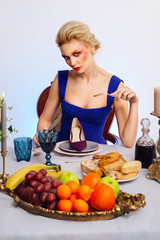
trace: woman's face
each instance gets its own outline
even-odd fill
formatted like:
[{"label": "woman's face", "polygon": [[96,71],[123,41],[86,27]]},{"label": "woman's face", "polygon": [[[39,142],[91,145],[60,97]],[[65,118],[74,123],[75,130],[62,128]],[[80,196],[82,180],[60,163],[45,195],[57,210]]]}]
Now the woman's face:
[{"label": "woman's face", "polygon": [[77,40],[73,39],[72,41],[68,43],[64,43],[60,48],[62,55],[66,62],[73,70],[79,72],[77,73],[82,73],[86,71],[90,65],[93,58],[92,49],[92,48],[83,44]]}]

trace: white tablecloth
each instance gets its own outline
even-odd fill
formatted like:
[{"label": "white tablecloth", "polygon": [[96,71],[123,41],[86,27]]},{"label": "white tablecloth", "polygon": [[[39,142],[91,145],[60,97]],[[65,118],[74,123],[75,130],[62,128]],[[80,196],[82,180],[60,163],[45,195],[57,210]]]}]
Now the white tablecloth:
[{"label": "white tablecloth", "polygon": [[[109,220],[80,222],[82,221],[74,221],[60,220],[44,217],[27,212],[16,205],[13,199],[4,192],[0,192],[0,240],[45,240],[55,239],[63,240],[61,239],[70,240],[74,239],[77,240],[92,240],[96,239],[101,240],[107,239],[112,240],[128,240],[133,239],[139,240],[143,239],[148,240],[160,240],[160,184],[156,181],[147,179],[146,176],[148,170],[142,168],[138,178],[130,182],[120,183],[120,189],[131,194],[142,193],[145,195],[146,201],[146,206],[134,212]],[[93,155],[80,157],[76,157],[64,155],[53,152],[52,155],[52,161],[60,164],[63,170],[73,171],[81,179],[83,176],[80,170],[80,161],[90,159]],[[9,148],[6,160],[6,173],[12,174],[15,171],[25,166],[36,163],[44,163],[45,161],[44,154],[42,153],[38,156],[32,156],[30,162],[17,162],[15,157],[13,148]],[[128,149],[122,146],[108,146],[103,145],[103,149],[100,154],[116,151],[123,155],[124,158],[128,161],[134,160],[134,148]],[[2,159],[1,157],[0,166],[0,174],[2,171]]]}]

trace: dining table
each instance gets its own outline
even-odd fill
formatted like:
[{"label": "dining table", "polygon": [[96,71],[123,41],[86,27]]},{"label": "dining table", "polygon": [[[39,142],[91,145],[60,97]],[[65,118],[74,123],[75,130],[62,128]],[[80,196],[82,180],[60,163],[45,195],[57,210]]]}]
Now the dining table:
[{"label": "dining table", "polygon": [[[119,216],[108,220],[102,220],[98,219],[94,221],[75,221],[68,219],[66,220],[43,216],[39,214],[34,214],[21,208],[7,192],[8,191],[0,191],[0,240],[64,240],[95,240],[93,239],[102,240],[106,239],[113,240],[160,240],[160,182],[146,178],[149,169],[141,169],[137,177],[132,180],[120,182],[119,185],[120,190],[134,195],[141,192],[145,197],[146,205],[135,211],[127,213],[123,216]],[[60,164],[63,171],[70,171],[76,174],[79,179],[82,179],[84,175],[81,170],[81,161],[92,159],[93,155],[93,151],[82,155],[66,153],[55,149],[51,154],[51,161],[56,164]],[[39,148],[35,150],[32,150],[31,158],[29,162],[23,161],[18,162],[15,155],[13,145],[7,148],[7,155],[5,161],[5,173],[11,175],[16,171],[26,166],[39,163],[45,164],[45,153]],[[134,160],[135,152],[135,146],[131,148],[127,148],[122,145],[111,145],[103,144],[98,154],[106,154],[110,152],[119,152],[127,162]],[[0,157],[0,174],[3,169],[3,164],[2,157]]]}]

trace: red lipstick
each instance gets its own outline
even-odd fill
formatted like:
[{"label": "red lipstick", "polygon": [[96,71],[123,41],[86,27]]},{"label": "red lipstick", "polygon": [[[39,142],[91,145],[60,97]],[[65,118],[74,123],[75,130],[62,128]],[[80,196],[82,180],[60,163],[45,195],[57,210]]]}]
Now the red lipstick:
[{"label": "red lipstick", "polygon": [[74,70],[79,71],[80,69],[80,67],[76,67],[75,69],[74,67]]}]

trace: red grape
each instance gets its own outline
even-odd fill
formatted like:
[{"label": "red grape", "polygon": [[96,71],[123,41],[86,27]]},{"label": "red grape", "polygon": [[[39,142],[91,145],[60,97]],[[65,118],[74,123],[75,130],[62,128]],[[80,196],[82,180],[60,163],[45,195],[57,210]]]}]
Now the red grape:
[{"label": "red grape", "polygon": [[38,181],[33,179],[33,180],[30,181],[30,186],[34,188],[36,187],[36,186],[39,182]]},{"label": "red grape", "polygon": [[25,200],[26,196],[25,191],[26,189],[25,188],[20,192],[19,197],[23,200]]},{"label": "red grape", "polygon": [[51,183],[47,182],[49,183],[45,183],[44,186],[44,190],[43,191],[45,192],[49,192],[51,188]]},{"label": "red grape", "polygon": [[30,172],[28,172],[25,176],[26,181],[30,182],[33,178],[34,176],[34,174]]},{"label": "red grape", "polygon": [[19,196],[20,194],[20,193],[26,188],[22,185],[21,185],[17,187],[16,192]]},{"label": "red grape", "polygon": [[45,176],[39,181],[44,184],[48,182],[48,178]]},{"label": "red grape", "polygon": [[43,202],[39,199],[33,204],[36,206],[43,206]]},{"label": "red grape", "polygon": [[50,210],[54,210],[56,206],[56,203],[54,202],[50,203],[48,203],[46,207],[46,208]]},{"label": "red grape", "polygon": [[41,183],[38,183],[35,188],[35,192],[37,193],[41,193],[43,191],[44,187],[45,186]]},{"label": "red grape", "polygon": [[52,193],[48,193],[47,197],[46,198],[46,202],[51,203],[55,201],[56,199],[55,195]]},{"label": "red grape", "polygon": [[53,178],[51,176],[47,176],[49,182],[52,182]]},{"label": "red grape", "polygon": [[32,193],[33,189],[33,188],[29,186],[28,185],[25,189],[25,194],[24,192],[25,196],[25,200],[28,201],[29,201],[29,195],[31,191]]},{"label": "red grape", "polygon": [[36,174],[35,172],[34,179],[37,180],[41,180],[43,176],[42,173],[38,172]]},{"label": "red grape", "polygon": [[46,176],[47,174],[47,170],[46,169],[43,169],[39,170],[40,174],[41,172],[43,176]]},{"label": "red grape", "polygon": [[57,187],[63,184],[63,183],[60,179],[56,179],[56,180],[58,184],[58,186]]},{"label": "red grape", "polygon": [[23,183],[24,188],[25,187],[29,186],[29,182],[25,180]]},{"label": "red grape", "polygon": [[37,172],[35,170],[32,170],[28,172],[32,173],[33,175]]},{"label": "red grape", "polygon": [[44,203],[46,200],[46,198],[48,194],[47,192],[42,192],[40,196],[40,200]]},{"label": "red grape", "polygon": [[51,183],[52,188],[54,188],[54,189],[58,187],[58,183],[56,179],[53,179]]},{"label": "red grape", "polygon": [[55,195],[56,195],[57,189],[53,189],[53,187],[49,192],[54,194]]},{"label": "red grape", "polygon": [[35,191],[31,191],[28,197],[29,201],[29,202],[33,203],[37,201],[38,199],[38,195],[39,194],[35,193]]}]

